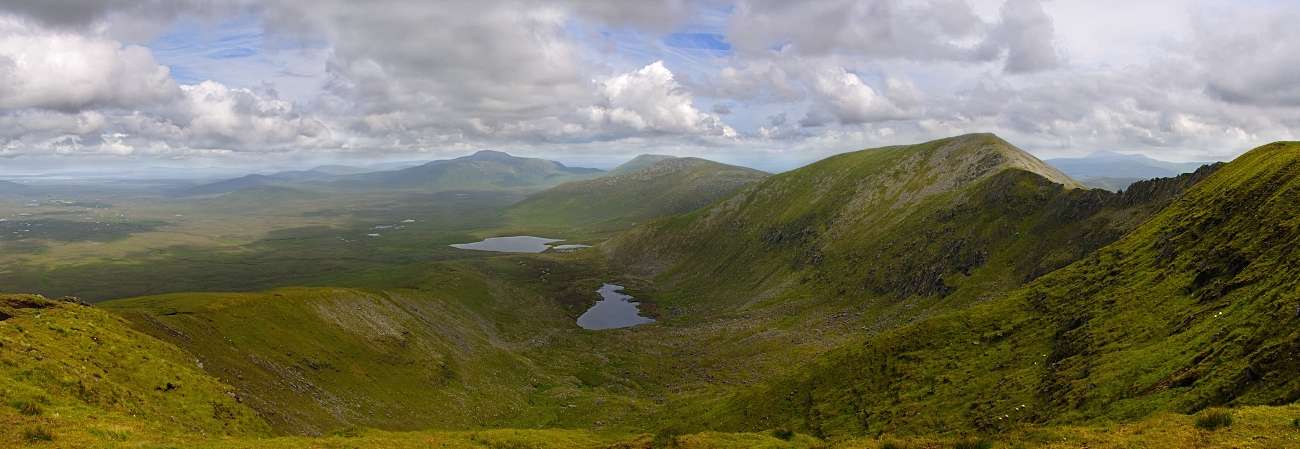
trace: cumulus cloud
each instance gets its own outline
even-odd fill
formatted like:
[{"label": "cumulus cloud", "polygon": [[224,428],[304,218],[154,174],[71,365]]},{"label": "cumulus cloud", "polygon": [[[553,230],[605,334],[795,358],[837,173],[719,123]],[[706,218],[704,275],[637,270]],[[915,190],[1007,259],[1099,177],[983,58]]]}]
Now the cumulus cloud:
[{"label": "cumulus cloud", "polygon": [[[776,0],[677,0],[634,3],[585,0],[527,1],[306,0],[54,1],[0,1],[0,156],[45,153],[184,157],[217,153],[466,151],[483,145],[535,153],[634,151],[822,154],[967,132],[993,131],[1040,153],[1098,150],[1146,151],[1183,159],[1229,154],[1269,140],[1295,137],[1300,125],[1300,78],[1291,75],[1300,55],[1299,7],[1292,2],[1260,2],[1249,8],[1211,0],[1143,2],[1142,19],[1127,18],[1124,0],[1098,0],[1096,6],[1036,0],[826,0],[802,3]],[[268,41],[310,43],[312,55],[289,69],[252,56],[235,65],[215,59],[204,63],[225,68],[194,77],[195,67],[149,50],[150,38],[178,23],[217,23],[234,18]],[[704,51],[662,45],[666,35],[705,32],[729,48]],[[283,98],[257,80],[291,78],[306,70],[311,81]]]},{"label": "cumulus cloud", "polygon": [[153,105],[175,99],[180,93],[178,86],[171,77],[168,68],[158,64],[148,49],[138,46],[125,46],[115,41],[59,31],[49,31],[28,25],[15,18],[0,16],[0,109],[41,108],[76,110],[89,107],[137,107]]},{"label": "cumulus cloud", "polygon": [[593,106],[590,110],[590,119],[597,124],[609,124],[641,131],[650,131],[676,134],[736,137],[736,131],[725,124],[715,115],[701,111],[694,106],[692,96],[684,91],[661,61],[657,61],[634,72],[621,74],[599,83],[603,101],[601,105]]},{"label": "cumulus cloud", "polygon": [[317,119],[303,117],[296,113],[292,104],[276,98],[259,95],[251,90],[240,88],[233,89],[213,81],[205,81],[196,85],[183,86],[184,98],[183,109],[184,113],[182,125],[190,143],[203,147],[224,148],[233,146],[239,148],[252,148],[259,145],[275,148],[288,144],[309,147],[316,146],[316,141],[329,138],[329,129]]},{"label": "cumulus cloud", "polygon": [[829,117],[843,124],[856,124],[903,119],[909,116],[906,107],[917,104],[920,93],[910,82],[892,78],[885,81],[885,90],[881,92],[866,83],[857,75],[837,67],[828,67],[816,72],[811,83],[811,90],[815,97],[812,108],[807,117],[800,123],[806,126],[822,126]]}]

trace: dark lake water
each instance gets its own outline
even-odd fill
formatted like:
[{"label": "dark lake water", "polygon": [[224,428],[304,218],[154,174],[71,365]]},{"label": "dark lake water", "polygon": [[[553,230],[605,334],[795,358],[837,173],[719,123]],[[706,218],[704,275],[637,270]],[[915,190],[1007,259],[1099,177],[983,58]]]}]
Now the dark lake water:
[{"label": "dark lake water", "polygon": [[632,296],[622,293],[623,287],[618,285],[610,284],[605,284],[597,291],[602,299],[581,315],[577,320],[577,324],[584,329],[599,330],[630,327],[655,322],[651,318],[640,316],[637,302],[632,301]]},{"label": "dark lake water", "polygon": [[562,241],[561,239],[554,239],[530,236],[511,236],[509,237],[500,237],[488,238],[478,242],[461,244],[453,244],[449,246],[461,249],[486,251],[523,253],[541,253],[550,248],[549,244]]}]

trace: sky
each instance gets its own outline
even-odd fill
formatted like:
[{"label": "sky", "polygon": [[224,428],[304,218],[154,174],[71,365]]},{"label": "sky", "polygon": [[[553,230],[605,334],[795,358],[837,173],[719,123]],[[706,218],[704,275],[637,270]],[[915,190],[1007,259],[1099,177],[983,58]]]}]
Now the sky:
[{"label": "sky", "polygon": [[640,153],[692,155],[779,172],[837,153],[976,132],[993,132],[1042,158],[1072,157],[1105,150],[1176,161],[1227,160],[1253,147],[1279,140],[1297,140],[1300,112],[1300,2],[1292,0],[680,0],[650,1],[342,0],[0,0],[0,169],[111,168],[131,166],[275,168],[317,164],[440,159],[488,149],[606,168]]}]

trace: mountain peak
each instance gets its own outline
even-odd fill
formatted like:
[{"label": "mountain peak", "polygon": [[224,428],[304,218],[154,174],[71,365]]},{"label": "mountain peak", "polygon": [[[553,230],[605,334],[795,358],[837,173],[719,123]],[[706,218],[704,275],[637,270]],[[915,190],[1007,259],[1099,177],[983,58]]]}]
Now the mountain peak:
[{"label": "mountain peak", "polygon": [[626,173],[642,169],[663,161],[677,159],[673,156],[650,154],[641,154],[615,168],[609,172],[612,175]]},{"label": "mountain peak", "polygon": [[959,177],[959,181],[969,181],[1007,169],[1019,169],[1036,174],[1052,182],[1071,188],[1083,188],[1082,184],[1034,156],[992,133],[974,133],[938,140],[914,147],[928,150],[929,154],[927,165],[932,169],[938,169],[940,173],[948,173]]},{"label": "mountain peak", "polygon": [[505,152],[492,150],[479,150],[471,155],[464,157],[464,159],[481,160],[490,160],[495,161],[515,159],[516,157]]}]

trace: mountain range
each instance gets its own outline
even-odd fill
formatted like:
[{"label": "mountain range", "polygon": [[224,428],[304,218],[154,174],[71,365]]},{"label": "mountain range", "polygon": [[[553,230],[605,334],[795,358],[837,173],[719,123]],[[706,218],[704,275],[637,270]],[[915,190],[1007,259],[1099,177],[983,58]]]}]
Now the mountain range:
[{"label": "mountain range", "polygon": [[1159,160],[1141,155],[1135,155],[1112,152],[1097,152],[1078,158],[1064,158],[1050,159],[1045,161],[1072,177],[1090,186],[1115,191],[1122,190],[1134,182],[1147,179],[1170,177],[1185,173],[1191,173],[1208,162],[1172,162]]},{"label": "mountain range", "polygon": [[643,154],[612,170],[604,176],[588,180],[569,182],[530,196],[510,209],[507,214],[515,221],[533,226],[559,228],[590,227],[621,228],[649,219],[688,212],[712,203],[768,176],[763,172],[747,168],[728,165],[697,158],[676,158]]},{"label": "mountain range", "polygon": [[[586,251],[423,258],[337,280],[248,292],[183,292],[87,304],[20,294],[0,295],[0,400],[0,423],[21,433],[0,436],[6,444],[49,440],[74,447],[157,446],[270,447],[868,447],[1286,447],[1300,443],[1300,292],[1300,143],[1281,142],[1256,148],[1231,161],[1134,182],[1118,192],[1092,188],[1059,170],[993,134],[971,134],[917,144],[853,151],[776,175],[699,159],[645,155],[607,173],[490,152],[398,170],[278,184],[260,179],[240,189],[491,190],[528,193],[495,212],[493,225],[469,231],[477,237],[524,229],[584,238],[597,246]],[[597,300],[596,289],[616,282],[655,323],[605,332],[584,330],[573,322]],[[1229,424],[1202,424],[1203,419],[1224,414]]]},{"label": "mountain range", "polygon": [[568,167],[560,163],[542,159],[516,157],[503,152],[484,150],[467,156],[446,160],[440,160],[393,170],[373,171],[349,166],[322,166],[308,170],[279,172],[266,175],[256,174],[190,187],[179,192],[180,196],[199,196],[218,195],[255,187],[284,187],[323,190],[416,190],[429,193],[454,190],[538,190],[567,181],[587,178],[603,173],[597,169]]}]

